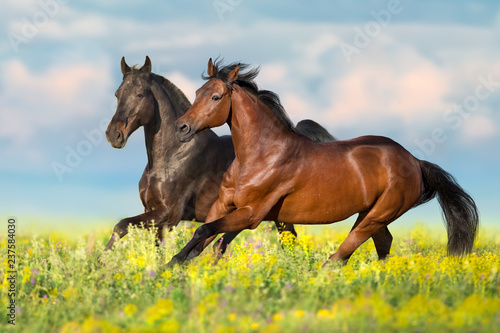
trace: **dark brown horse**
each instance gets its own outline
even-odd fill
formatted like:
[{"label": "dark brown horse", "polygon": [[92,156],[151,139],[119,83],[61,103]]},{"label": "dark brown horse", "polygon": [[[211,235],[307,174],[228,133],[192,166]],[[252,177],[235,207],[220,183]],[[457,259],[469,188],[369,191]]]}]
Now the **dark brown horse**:
[{"label": "dark brown horse", "polygon": [[392,238],[387,226],[410,209],[426,202],[437,196],[443,210],[448,232],[448,252],[452,255],[462,255],[471,251],[478,226],[478,214],[474,201],[457,183],[452,176],[434,164],[417,159],[400,145],[389,138],[374,136],[366,136],[350,140],[327,143],[316,143],[295,131],[274,93],[259,90],[253,81],[258,72],[254,69],[242,75],[238,72],[247,65],[234,64],[220,69],[209,60],[207,81],[196,93],[196,99],[186,114],[177,120],[178,138],[187,143],[201,131],[227,123],[230,127],[236,154],[236,158],[224,176],[219,192],[219,197],[210,210],[205,224],[197,229],[191,241],[168,264],[182,262],[200,252],[218,234],[256,228],[262,220],[276,220],[292,224],[326,224],[343,220],[354,214],[359,215],[347,238],[328,260],[338,260],[345,263],[359,246],[372,237],[380,260],[390,253]]},{"label": "dark brown horse", "polygon": [[[167,79],[151,72],[151,61],[147,56],[145,63],[140,69],[128,66],[122,57],[121,66],[123,80],[116,93],[118,103],[116,112],[107,129],[105,136],[114,148],[123,148],[131,134],[142,125],[144,127],[145,139],[148,161],[139,183],[139,194],[145,209],[143,214],[123,219],[114,227],[114,233],[107,245],[106,250],[112,248],[117,236],[121,238],[127,234],[129,226],[143,224],[145,228],[158,227],[157,237],[161,240],[163,227],[170,229],[183,220],[205,221],[209,209],[217,198],[217,194],[223,175],[235,157],[231,136],[218,137],[213,131],[206,131],[187,144],[183,144],[177,139],[175,122],[191,105],[183,92]],[[306,120],[297,124],[297,131],[303,131],[316,140],[322,141],[335,139],[315,121]],[[295,234],[294,226],[277,223],[279,232],[286,230]],[[223,239],[226,245],[239,233],[226,234]],[[223,251],[226,246],[220,246]]]}]

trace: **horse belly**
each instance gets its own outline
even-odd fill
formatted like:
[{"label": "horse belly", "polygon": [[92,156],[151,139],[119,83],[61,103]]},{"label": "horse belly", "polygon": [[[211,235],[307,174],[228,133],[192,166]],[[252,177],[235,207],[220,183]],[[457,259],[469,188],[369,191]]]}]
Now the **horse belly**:
[{"label": "horse belly", "polygon": [[370,204],[363,195],[361,190],[357,190],[356,184],[350,183],[351,188],[345,188],[327,182],[320,186],[311,186],[302,190],[296,191],[285,197],[280,206],[275,209],[277,220],[283,222],[301,224],[326,224],[340,221],[368,208]]}]

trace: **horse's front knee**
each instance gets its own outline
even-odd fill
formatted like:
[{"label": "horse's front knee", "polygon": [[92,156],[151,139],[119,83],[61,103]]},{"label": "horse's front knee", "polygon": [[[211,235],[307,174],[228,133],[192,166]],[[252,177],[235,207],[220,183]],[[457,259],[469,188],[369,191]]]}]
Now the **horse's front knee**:
[{"label": "horse's front knee", "polygon": [[127,219],[123,219],[118,223],[116,224],[113,230],[113,233],[116,234],[121,238],[127,234],[128,232],[128,223]]}]

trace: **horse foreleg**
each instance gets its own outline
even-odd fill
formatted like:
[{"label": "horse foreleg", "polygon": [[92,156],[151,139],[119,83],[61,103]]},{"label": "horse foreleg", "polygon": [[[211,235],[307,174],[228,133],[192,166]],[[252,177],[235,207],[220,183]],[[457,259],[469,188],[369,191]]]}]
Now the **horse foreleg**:
[{"label": "horse foreleg", "polygon": [[206,223],[198,228],[194,233],[193,237],[179,253],[173,257],[171,261],[165,266],[170,266],[177,263],[182,263],[189,258],[192,258],[199,254],[195,252],[191,257],[190,254],[199,244],[206,245],[205,241],[212,240],[219,234],[225,232],[237,232],[251,227],[253,223],[252,218],[252,209],[249,207],[244,207],[235,210],[228,215],[210,223]]},{"label": "horse foreleg", "polygon": [[129,226],[137,226],[143,223],[146,228],[150,228],[154,225],[161,228],[167,214],[166,209],[159,208],[136,216],[123,219],[118,222],[115,226],[113,230],[113,234],[110,239],[104,251],[110,250],[118,238],[119,239],[125,236],[128,232]]},{"label": "horse foreleg", "polygon": [[[236,237],[241,231],[231,232],[226,233],[213,245],[213,249],[217,254],[218,258],[223,255],[226,251],[229,245]],[[293,224],[289,224],[281,222],[274,222],[280,235],[281,234],[286,231],[291,232],[297,238],[297,233],[295,229]],[[215,237],[206,240],[203,244],[203,246],[199,246],[192,251],[188,258],[189,259],[196,256],[200,253],[212,242]],[[198,254],[195,254],[195,251],[199,251]]]}]

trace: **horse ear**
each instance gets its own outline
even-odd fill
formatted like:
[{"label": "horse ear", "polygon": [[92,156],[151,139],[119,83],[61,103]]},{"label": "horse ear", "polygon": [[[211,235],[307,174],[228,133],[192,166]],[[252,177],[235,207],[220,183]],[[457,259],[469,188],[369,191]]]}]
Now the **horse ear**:
[{"label": "horse ear", "polygon": [[150,56],[146,56],[145,62],[143,66],[141,67],[140,71],[148,75],[151,73],[152,69],[151,61],[149,57]]},{"label": "horse ear", "polygon": [[239,69],[240,71],[241,64],[239,64],[228,74],[227,79],[229,83],[232,83],[238,79]]},{"label": "horse ear", "polygon": [[217,72],[216,68],[213,63],[211,58],[210,57],[208,64],[207,74],[211,77],[215,76]]},{"label": "horse ear", "polygon": [[127,65],[124,57],[122,57],[121,62],[121,71],[123,75],[124,75],[130,72],[131,70],[131,68]]}]

